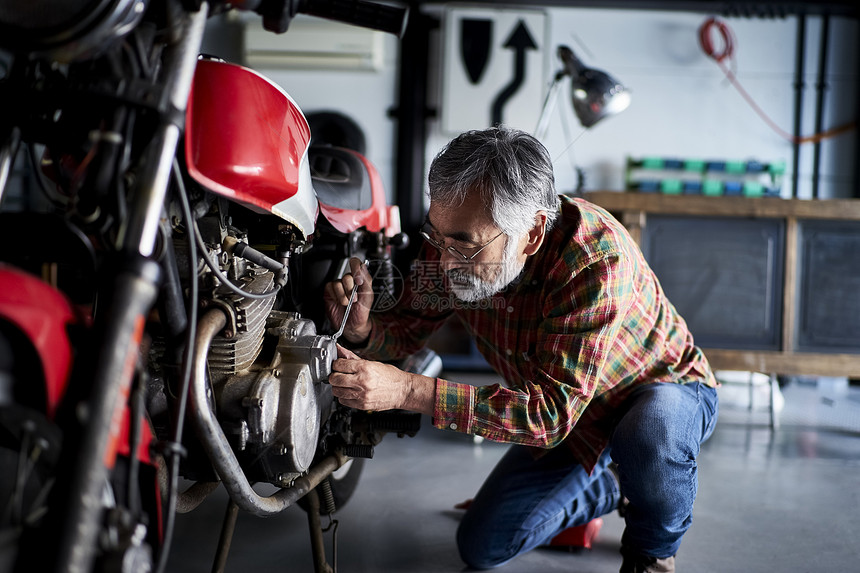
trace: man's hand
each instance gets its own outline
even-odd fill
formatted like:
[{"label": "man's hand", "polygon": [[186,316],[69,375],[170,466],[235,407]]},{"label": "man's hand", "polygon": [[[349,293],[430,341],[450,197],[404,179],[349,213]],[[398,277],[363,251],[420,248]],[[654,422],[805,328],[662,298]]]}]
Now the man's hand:
[{"label": "man's hand", "polygon": [[338,359],[334,361],[329,379],[333,394],[342,405],[363,410],[378,410],[405,409],[432,415],[435,403],[435,380],[426,376],[405,372],[391,365],[361,359],[350,351],[338,345]]},{"label": "man's hand", "polygon": [[353,287],[359,285],[355,300],[352,307],[342,336],[351,343],[359,344],[367,339],[370,334],[371,328],[369,316],[374,296],[371,285],[372,280],[366,266],[357,258],[351,258],[349,262],[351,272],[344,275],[341,279],[330,282],[325,285],[323,296],[326,310],[330,322],[336,329],[341,324]]}]

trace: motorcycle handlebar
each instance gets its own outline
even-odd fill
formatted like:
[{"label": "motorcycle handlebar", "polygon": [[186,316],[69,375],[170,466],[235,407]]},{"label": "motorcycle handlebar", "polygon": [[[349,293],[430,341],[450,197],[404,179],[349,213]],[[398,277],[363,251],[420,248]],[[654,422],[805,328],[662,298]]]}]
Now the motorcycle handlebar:
[{"label": "motorcycle handlebar", "polygon": [[398,7],[370,2],[362,0],[301,0],[299,11],[306,14],[394,34],[401,39],[406,27],[408,9],[404,7]]},{"label": "motorcycle handlebar", "polygon": [[259,0],[237,0],[231,3],[236,8],[253,11],[262,15],[265,29],[278,33],[284,33],[295,14],[300,13],[394,34],[400,39],[404,34],[407,22],[408,8],[381,4],[364,0],[283,0],[279,2],[266,2]]}]

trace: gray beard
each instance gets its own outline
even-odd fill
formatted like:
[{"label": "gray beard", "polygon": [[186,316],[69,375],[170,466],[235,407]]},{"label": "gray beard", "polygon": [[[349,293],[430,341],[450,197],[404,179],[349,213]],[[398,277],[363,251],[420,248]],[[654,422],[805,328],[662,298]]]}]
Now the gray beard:
[{"label": "gray beard", "polygon": [[517,252],[518,240],[514,240],[510,237],[506,237],[506,244],[502,262],[497,264],[498,270],[495,278],[488,282],[462,269],[454,269],[446,272],[448,279],[449,288],[458,299],[464,302],[475,302],[490,298],[501,291],[518,278],[526,264],[517,260]]}]

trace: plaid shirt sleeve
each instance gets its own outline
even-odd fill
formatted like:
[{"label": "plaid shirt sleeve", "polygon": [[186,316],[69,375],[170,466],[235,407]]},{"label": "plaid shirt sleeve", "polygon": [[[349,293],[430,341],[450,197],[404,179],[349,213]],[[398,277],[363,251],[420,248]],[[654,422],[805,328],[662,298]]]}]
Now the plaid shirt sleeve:
[{"label": "plaid shirt sleeve", "polygon": [[434,423],[438,427],[476,434],[494,440],[547,448],[554,447],[566,438],[608,374],[614,367],[611,350],[628,310],[635,304],[633,273],[634,266],[623,254],[599,252],[581,261],[572,260],[576,255],[569,250],[546,279],[546,284],[557,285],[545,293],[537,322],[535,353],[529,379],[522,379],[512,388],[496,385],[476,387],[438,379]]}]

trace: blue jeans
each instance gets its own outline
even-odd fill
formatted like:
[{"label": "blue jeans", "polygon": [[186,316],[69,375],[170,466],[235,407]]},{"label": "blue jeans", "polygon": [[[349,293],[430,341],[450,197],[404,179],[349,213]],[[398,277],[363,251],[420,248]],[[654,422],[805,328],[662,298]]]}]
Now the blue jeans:
[{"label": "blue jeans", "polygon": [[[527,447],[513,445],[490,474],[461,521],[457,534],[458,547],[463,560],[473,568],[486,569],[504,564],[518,555],[548,542],[563,529],[583,524],[617,509],[623,493],[630,502],[625,514],[626,526],[622,539],[622,552],[663,558],[676,554],[684,534],[692,523],[692,510],[697,491],[697,457],[701,445],[712,433],[717,420],[718,404],[716,390],[699,383],[688,384],[656,383],[638,388],[624,403],[608,448],[603,453],[591,475],[574,460],[563,445],[536,459]],[[616,462],[621,484],[607,467],[612,460]]]}]

